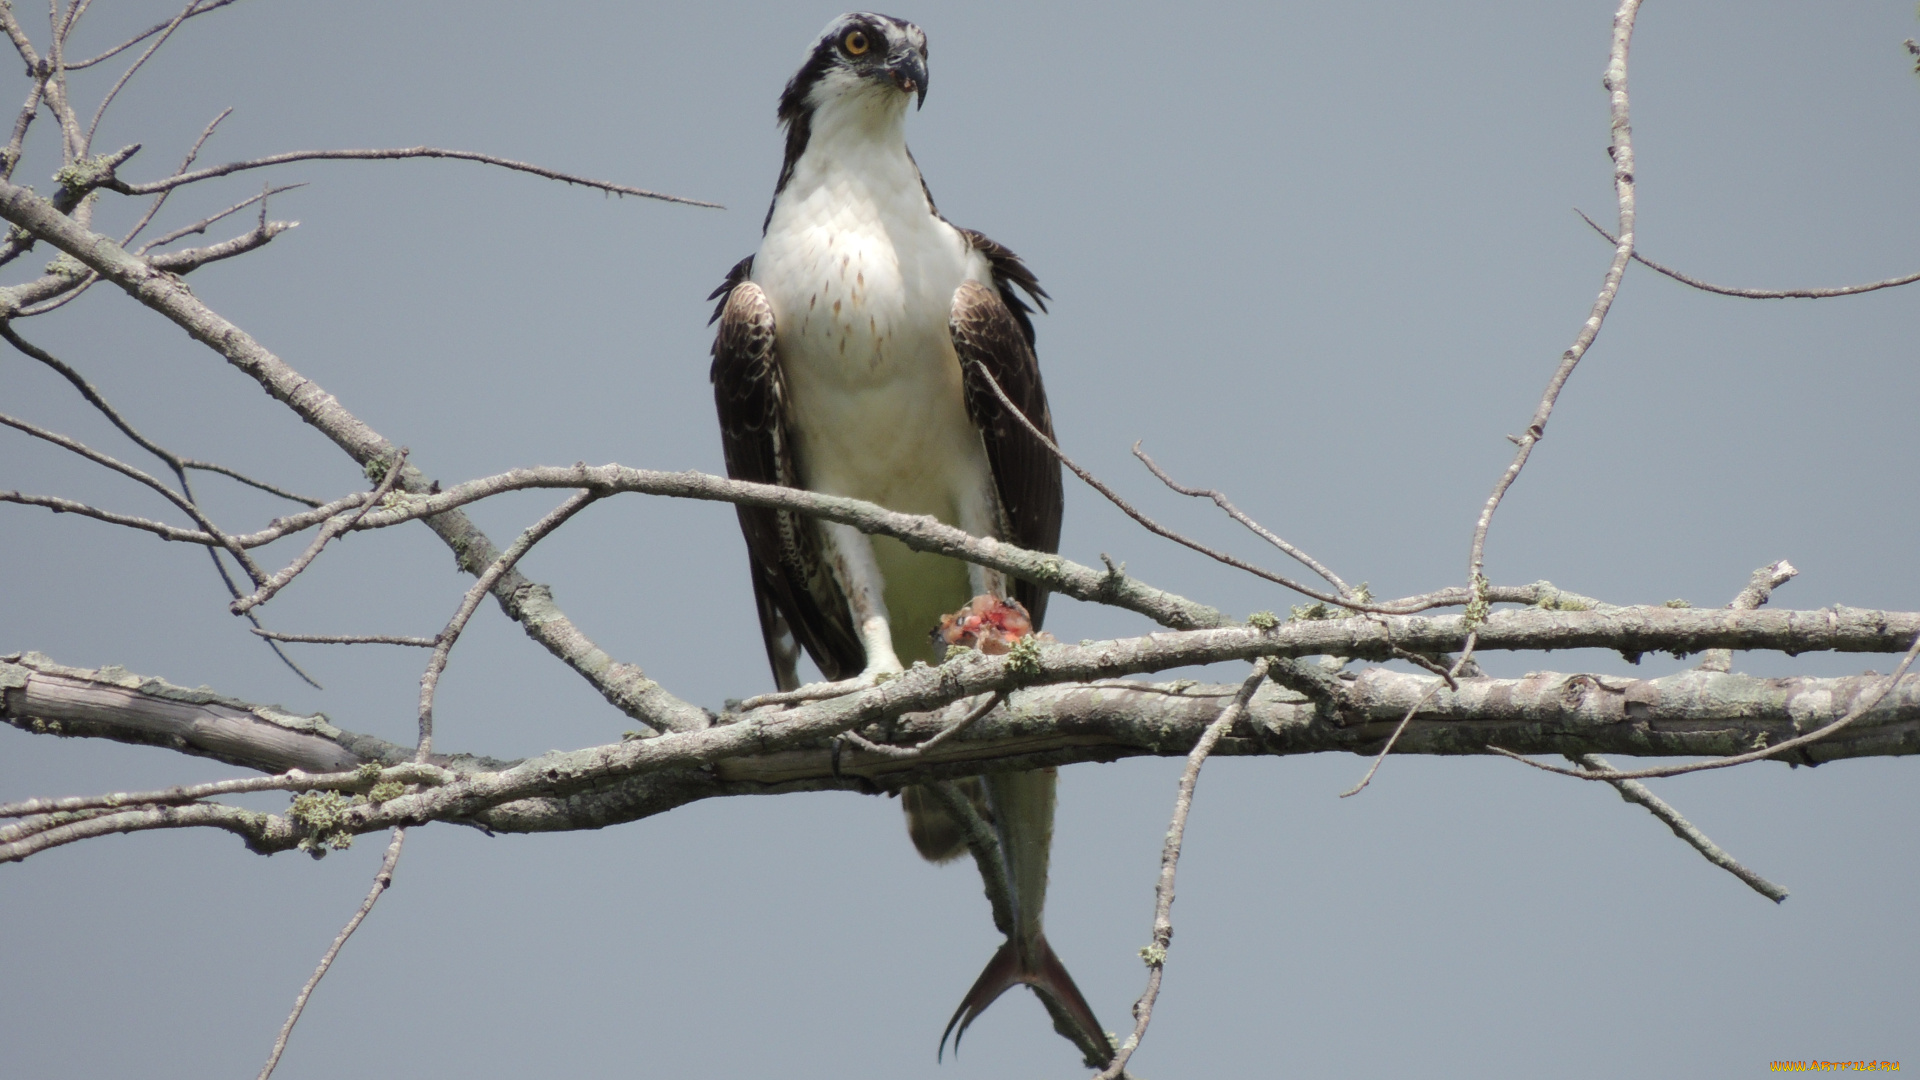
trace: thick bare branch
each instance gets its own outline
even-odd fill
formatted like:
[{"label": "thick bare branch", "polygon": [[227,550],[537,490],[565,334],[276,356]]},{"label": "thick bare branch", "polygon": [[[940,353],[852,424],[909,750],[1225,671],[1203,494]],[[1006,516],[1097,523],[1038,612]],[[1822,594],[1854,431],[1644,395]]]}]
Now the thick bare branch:
[{"label": "thick bare branch", "polygon": [[[870,790],[1005,769],[1188,752],[1233,688],[1102,681],[1106,673],[1151,670],[1209,659],[1253,657],[1232,641],[1245,631],[1221,630],[1044,649],[1030,667],[1010,671],[1004,660],[973,655],[938,669],[918,668],[855,698],[749,715],[711,729],[552,754],[518,763],[439,755],[432,762],[461,776],[430,791],[346,811],[341,828],[357,833],[436,820],[469,821],[503,832],[596,828],[662,812],[701,798],[802,790]],[[1824,728],[1890,684],[1884,676],[1775,680],[1692,670],[1654,681],[1540,672],[1522,679],[1462,678],[1456,691],[1435,677],[1372,668],[1353,676],[1335,707],[1270,685],[1253,696],[1244,724],[1227,733],[1216,753],[1282,755],[1331,751],[1375,754],[1412,705],[1431,696],[1399,739],[1398,752],[1428,754],[1538,753],[1725,757]],[[319,717],[302,717],[111,670],[68,669],[31,655],[0,663],[0,719],[26,731],[158,745],[269,772],[347,772],[369,762],[391,767],[411,760],[413,748],[342,731]],[[1854,725],[1795,754],[1797,764],[1920,753],[1920,678],[1904,678]],[[951,724],[946,704],[997,690],[1012,691],[1008,704],[912,760],[830,745],[833,734],[885,720],[898,743],[923,743]],[[283,850],[311,834],[297,825],[230,815],[216,820],[123,815],[110,822],[79,822],[67,838],[194,824],[229,828],[259,850]],[[1048,680],[1074,680],[1084,685],[1035,685]]]},{"label": "thick bare branch", "polygon": [[1916,634],[1904,656],[1891,675],[1883,677],[1870,676],[1871,686],[1855,700],[1844,714],[1830,722],[1778,743],[1760,742],[1750,751],[1710,761],[1629,771],[1603,772],[1579,772],[1561,769],[1533,761],[1504,747],[1490,747],[1493,751],[1539,769],[1563,775],[1611,782],[1676,776],[1688,773],[1727,768],[1767,759],[1802,761],[1804,748],[1837,735],[1872,711],[1898,688],[1904,675],[1920,655],[1920,634]]}]

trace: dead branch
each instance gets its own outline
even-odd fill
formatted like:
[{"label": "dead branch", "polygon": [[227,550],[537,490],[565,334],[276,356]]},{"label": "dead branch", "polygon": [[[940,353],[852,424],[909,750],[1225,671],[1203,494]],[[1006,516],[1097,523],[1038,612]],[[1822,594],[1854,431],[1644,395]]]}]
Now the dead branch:
[{"label": "dead branch", "polygon": [[[1652,270],[1681,283],[1704,292],[1740,298],[1759,299],[1818,299],[1857,295],[1920,282],[1920,272],[1857,285],[1833,287],[1770,290],[1716,285],[1649,259],[1636,251],[1632,258]],[[1614,237],[1584,213],[1576,210],[1586,223],[1610,242],[1614,242]]]},{"label": "dead branch", "polygon": [[245,161],[227,163],[143,183],[131,183],[116,179],[104,186],[119,193],[133,195],[152,194],[238,172],[301,161],[322,160],[394,160],[430,158],[470,161],[508,169],[622,196],[633,196],[698,207],[724,209],[720,204],[589,178],[503,157],[468,151],[422,146],[404,148],[294,151]]},{"label": "dead branch", "polygon": [[[937,669],[919,668],[856,697],[745,716],[709,729],[552,754],[515,763],[451,755],[432,759],[458,777],[433,789],[345,810],[339,827],[351,834],[436,820],[474,822],[500,832],[594,828],[656,814],[701,798],[804,790],[870,790],[976,773],[990,767],[1021,768],[1188,752],[1214,720],[1231,688],[1100,682],[1109,673],[1176,666],[1240,650],[1202,646],[1201,639],[1240,631],[1201,631],[1041,650],[1036,671],[975,654]],[[1273,685],[1253,695],[1243,724],[1224,734],[1216,754],[1375,753],[1412,704],[1432,695],[1397,744],[1401,753],[1450,754],[1503,752],[1728,757],[1823,727],[1887,691],[1856,723],[1796,755],[1797,763],[1920,753],[1920,678],[1764,679],[1694,670],[1650,681],[1540,672],[1522,679],[1461,678],[1457,692],[1436,678],[1373,668],[1352,678],[1337,712]],[[0,663],[0,717],[20,730],[163,746],[269,772],[347,773],[369,763],[392,767],[413,760],[414,749],[343,731],[317,717],[301,717],[112,670],[86,671],[25,655]],[[256,851],[285,850],[312,833],[280,816],[220,811],[197,817],[126,811],[28,839],[32,851],[92,836],[157,828],[212,826],[241,834]],[[1005,690],[1009,704],[911,761],[860,750],[835,751],[827,739],[856,727],[890,720],[896,741],[923,743],[950,725],[945,707],[963,698]],[[0,859],[32,852],[0,847]]]},{"label": "dead branch", "polygon": [[391,886],[393,874],[402,850],[405,833],[404,829],[396,827],[392,831],[392,839],[369,892],[358,909],[338,934],[301,990],[272,1047],[268,1058],[258,1076],[258,1080],[268,1080],[281,1058],[291,1033],[312,993],[350,937],[369,914],[385,890]]},{"label": "dead branch", "polygon": [[[1726,870],[1760,894],[1777,903],[1783,902],[1789,892],[1736,861],[1670,805],[1656,796],[1644,785],[1632,780],[1613,780],[1613,784],[1624,801],[1642,806],[1671,829],[1675,835],[1693,847],[1710,862]],[[1591,772],[1615,772],[1614,767],[1599,755],[1588,754],[1568,757]]]},{"label": "dead branch", "polygon": [[1149,969],[1148,985],[1132,1009],[1136,1022],[1134,1030],[1122,1044],[1097,1080],[1118,1080],[1149,1025],[1161,983],[1172,934],[1170,914],[1178,863],[1183,845],[1184,832],[1200,770],[1220,739],[1244,714],[1255,692],[1267,678],[1268,660],[1264,659],[1255,662],[1253,672],[1244,680],[1234,697],[1200,736],[1190,753],[1180,781],[1170,824],[1164,840],[1150,944],[1140,951]]},{"label": "dead branch", "polygon": [[[164,316],[233,364],[361,464],[392,460],[396,447],[347,411],[323,389],[294,370],[235,325],[205,306],[181,283],[157,267],[158,262],[133,255],[111,240],[58,213],[29,190],[0,180],[0,216],[51,243]],[[584,677],[621,711],[657,730],[695,730],[707,724],[707,712],[671,694],[634,665],[617,662],[581,633],[553,602],[549,591],[510,571],[495,583],[494,594],[504,611],[532,637]],[[429,518],[427,523],[455,553],[464,569],[476,575],[500,553],[466,515],[456,510]],[[419,495],[432,486],[417,469],[404,465],[399,488]],[[7,315],[5,294],[0,294],[0,319]]]},{"label": "dead branch", "polygon": [[1512,438],[1518,447],[1512,462],[1497,481],[1476,522],[1470,552],[1468,581],[1477,592],[1483,587],[1485,542],[1495,512],[1543,434],[1561,391],[1602,327],[1634,249],[1635,181],[1627,83],[1627,58],[1639,0],[1624,0],[1614,16],[1611,50],[1603,82],[1610,96],[1611,138],[1609,149],[1618,204],[1619,225],[1616,251],[1595,301],[1573,344],[1565,351],[1524,433]]}]

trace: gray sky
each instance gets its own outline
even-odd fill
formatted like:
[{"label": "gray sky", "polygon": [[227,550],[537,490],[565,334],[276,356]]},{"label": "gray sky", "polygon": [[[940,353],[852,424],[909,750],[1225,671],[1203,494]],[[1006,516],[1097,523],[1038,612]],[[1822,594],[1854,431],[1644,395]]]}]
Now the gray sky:
[{"label": "gray sky", "polygon": [[[1459,582],[1474,515],[1598,288],[1610,251],[1571,211],[1612,218],[1602,74],[1609,3],[1101,6],[928,2],[892,9],[929,33],[931,91],[908,136],[944,214],[1021,252],[1056,299],[1038,340],[1063,444],[1162,519],[1265,559],[1200,505],[1163,496],[1126,453],[1137,438],[1180,478],[1226,489],[1252,514],[1383,596]],[[258,3],[190,23],[124,96],[96,145],[146,144],[125,175],[161,175],[221,107],[237,107],[202,155],[207,163],[297,148],[431,144],[479,150],[727,204],[721,212],[618,199],[461,163],[305,164],[278,170],[273,215],[303,222],[263,252],[193,274],[193,289],[445,481],[570,461],[721,470],[707,377],[707,293],[756,240],[781,154],[773,101],[832,7],[728,4]],[[1920,976],[1920,791],[1903,760],[1731,769],[1656,786],[1730,852],[1794,892],[1775,908],[1607,791],[1492,760],[1391,759],[1364,796],[1339,801],[1366,762],[1330,756],[1210,764],[1191,821],[1164,994],[1136,1068],[1150,1077],[1258,1075],[1753,1075],[1774,1059],[1920,1059],[1912,1018]],[[890,801],[825,794],[710,802],[597,834],[488,838],[446,825],[414,831],[393,888],[316,995],[278,1075],[973,1077],[1076,1074],[1077,1060],[1027,994],[1009,995],[971,1029],[960,1061],[934,1065],[937,1034],[997,938],[972,871],[920,863]],[[1788,557],[1804,572],[1775,603],[1916,609],[1914,292],[1769,305],[1701,295],[1636,268],[1493,531],[1488,571],[1497,583],[1553,582],[1617,602],[1725,603],[1758,565]],[[1631,63],[1643,252],[1715,280],[1746,285],[1844,284],[1912,271],[1920,261],[1920,88],[1900,41],[1920,34],[1911,4],[1649,3]],[[0,869],[0,1076],[252,1076],[300,983],[366,889],[384,845],[376,836],[324,860],[252,857],[226,835],[186,833],[101,840]],[[203,553],[24,508],[0,508],[0,645],[318,711],[351,729],[410,739],[420,656],[376,649],[299,651],[326,691],[302,686],[230,616]],[[595,508],[531,555],[525,569],[607,650],[708,706],[769,686],[731,510],[627,497]],[[21,331],[82,369],[162,443],[331,497],[359,484],[351,463],[210,353],[105,287]],[[1142,985],[1155,865],[1180,763],[1153,759],[1065,770],[1047,932],[1105,1023],[1118,1031]],[[439,746],[508,756],[607,742],[631,725],[487,605],[453,659],[437,710]],[[432,633],[465,589],[441,543],[420,529],[347,540],[263,613],[285,631]],[[0,798],[152,787],[234,772],[154,750],[0,733]],[[1110,553],[1148,581],[1240,613],[1292,601],[1149,537],[1082,488],[1070,489],[1062,552],[1082,562]],[[156,502],[16,435],[0,434],[0,484],[158,514]],[[131,454],[38,364],[0,355],[4,409]],[[1583,654],[1485,658],[1488,669],[1666,673],[1677,661]],[[1137,616],[1057,601],[1049,628],[1066,640],[1143,632]],[[137,2],[92,11],[75,52],[90,52],[173,10]],[[1736,669],[1768,674],[1858,672],[1862,657],[1738,655]],[[180,224],[258,190],[252,174],[177,197],[167,221]],[[475,508],[499,540],[558,499],[534,493]],[[223,521],[263,523],[280,505],[203,480]],[[18,176],[50,191],[46,130]],[[112,71],[74,79],[89,110]]]}]

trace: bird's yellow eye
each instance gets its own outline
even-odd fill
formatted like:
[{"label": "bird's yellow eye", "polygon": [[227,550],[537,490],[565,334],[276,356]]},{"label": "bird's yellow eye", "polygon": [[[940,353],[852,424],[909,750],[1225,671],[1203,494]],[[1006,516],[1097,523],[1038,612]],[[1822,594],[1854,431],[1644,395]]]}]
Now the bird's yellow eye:
[{"label": "bird's yellow eye", "polygon": [[847,35],[843,42],[844,49],[849,55],[858,56],[863,54],[869,50],[870,45],[868,37],[863,31],[855,30]]}]

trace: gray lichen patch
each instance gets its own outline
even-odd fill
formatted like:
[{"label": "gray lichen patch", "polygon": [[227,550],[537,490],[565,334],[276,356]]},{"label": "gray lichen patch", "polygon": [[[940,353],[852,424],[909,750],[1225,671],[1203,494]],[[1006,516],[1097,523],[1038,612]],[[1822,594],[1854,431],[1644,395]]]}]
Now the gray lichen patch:
[{"label": "gray lichen patch", "polygon": [[287,816],[306,832],[296,846],[316,858],[323,857],[328,849],[343,850],[351,846],[354,837],[346,827],[346,814],[357,801],[338,792],[326,791],[304,793],[293,797]]},{"label": "gray lichen patch", "polygon": [[1006,668],[1013,673],[1030,677],[1038,676],[1041,672],[1039,635],[1029,634],[1013,646],[1006,655]]}]

